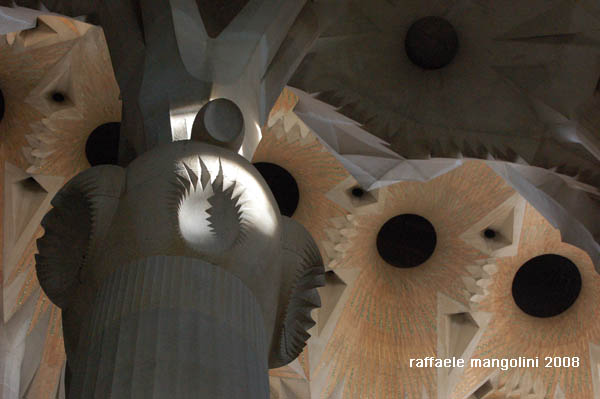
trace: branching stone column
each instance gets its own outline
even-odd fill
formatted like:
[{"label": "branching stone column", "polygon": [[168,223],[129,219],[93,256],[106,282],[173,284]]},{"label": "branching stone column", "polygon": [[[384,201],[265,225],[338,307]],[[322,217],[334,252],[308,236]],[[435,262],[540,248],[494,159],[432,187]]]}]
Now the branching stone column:
[{"label": "branching stone column", "polygon": [[73,399],[108,398],[113,399],[152,398],[269,399],[268,369],[287,364],[300,354],[309,336],[307,330],[314,325],[309,312],[321,304],[316,288],[324,284],[324,270],[319,250],[308,232],[299,223],[280,215],[275,199],[257,170],[242,157],[226,149],[193,141],[179,141],[152,150],[132,162],[127,169],[115,166],[97,166],[82,172],[65,185],[52,201],[53,208],[44,218],[45,235],[38,240],[37,272],[40,283],[48,297],[63,310],[63,327],[68,368],[68,398]]}]

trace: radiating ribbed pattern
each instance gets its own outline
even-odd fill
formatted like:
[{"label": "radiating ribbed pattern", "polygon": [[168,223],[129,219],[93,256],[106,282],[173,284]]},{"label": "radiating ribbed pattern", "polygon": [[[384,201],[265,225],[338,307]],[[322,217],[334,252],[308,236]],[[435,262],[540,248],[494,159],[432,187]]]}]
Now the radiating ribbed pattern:
[{"label": "radiating ribbed pattern", "polygon": [[122,267],[106,279],[98,295],[94,310],[81,337],[71,390],[70,399],[86,398],[268,398],[269,392],[267,374],[267,346],[261,309],[255,298],[239,279],[224,270],[198,259],[160,256],[148,258]]}]

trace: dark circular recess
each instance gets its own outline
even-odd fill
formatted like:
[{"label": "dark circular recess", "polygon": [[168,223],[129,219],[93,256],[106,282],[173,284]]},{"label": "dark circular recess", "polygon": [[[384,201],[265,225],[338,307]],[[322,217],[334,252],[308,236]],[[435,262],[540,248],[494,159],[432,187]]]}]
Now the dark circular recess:
[{"label": "dark circular recess", "polygon": [[433,253],[435,249],[437,241],[437,237],[434,227],[428,220],[421,216],[413,214],[402,214],[389,219],[382,227],[377,236],[377,249],[381,257],[390,265],[401,268],[409,268],[418,266],[424,263]]},{"label": "dark circular recess", "polygon": [[443,18],[435,16],[429,16],[420,19],[413,23],[406,34],[405,43],[405,50],[410,60],[419,67],[429,70],[438,69],[448,65],[455,57],[459,48],[458,36],[456,31],[450,22]]},{"label": "dark circular recess", "polygon": [[259,162],[253,164],[265,180],[272,192],[282,215],[290,217],[294,214],[299,202],[299,190],[295,179],[287,170],[276,164],[265,162]]},{"label": "dark circular recess", "polygon": [[351,194],[355,197],[360,198],[365,194],[365,192],[362,188],[358,187],[356,187],[351,190]]},{"label": "dark circular recess", "polygon": [[117,164],[118,160],[120,129],[121,124],[118,122],[111,122],[99,126],[90,134],[86,142],[85,151],[87,159],[91,166],[107,164]]},{"label": "dark circular recess", "polygon": [[489,229],[485,229],[483,233],[485,238],[492,239],[496,237],[496,231],[492,229],[488,228]]},{"label": "dark circular recess", "polygon": [[581,290],[582,282],[581,275],[576,265],[571,261],[563,256],[552,254],[545,254],[531,259],[521,266],[515,275],[512,285],[512,295],[518,307],[527,314],[537,317],[550,317],[558,315],[568,309],[576,300]]},{"label": "dark circular recess", "polygon": [[1,88],[0,91],[0,121],[2,121],[5,111],[5,103],[3,94]]},{"label": "dark circular recess", "polygon": [[53,92],[51,95],[51,97],[54,102],[61,103],[65,101],[66,99],[65,95],[63,93],[59,92]]}]

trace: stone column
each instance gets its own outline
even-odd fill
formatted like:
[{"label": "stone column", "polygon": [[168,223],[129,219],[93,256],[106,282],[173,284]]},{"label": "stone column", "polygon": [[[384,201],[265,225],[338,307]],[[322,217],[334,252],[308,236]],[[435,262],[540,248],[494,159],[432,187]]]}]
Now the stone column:
[{"label": "stone column", "polygon": [[46,234],[37,241],[39,252],[35,259],[38,279],[49,299],[63,309],[63,328],[68,365],[68,399],[143,399],[150,398],[269,399],[268,368],[282,367],[301,353],[314,323],[309,313],[321,304],[316,288],[324,283],[323,261],[312,237],[300,224],[281,215],[273,196],[261,175],[247,160],[229,150],[194,141],[179,141],[152,150],[133,161],[127,168],[105,165],[90,168],[70,180],[52,200],[52,209],[41,222]]},{"label": "stone column", "polygon": [[103,282],[80,338],[80,350],[74,365],[69,397],[74,398],[246,398],[269,398],[267,346],[261,309],[255,297],[240,279],[223,269],[198,259],[167,256],[153,256],[121,267]]}]

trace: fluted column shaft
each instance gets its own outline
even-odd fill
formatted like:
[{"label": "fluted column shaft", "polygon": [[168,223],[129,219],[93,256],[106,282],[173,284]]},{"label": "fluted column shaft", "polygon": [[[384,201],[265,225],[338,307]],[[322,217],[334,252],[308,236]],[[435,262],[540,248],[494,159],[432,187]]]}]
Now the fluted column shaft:
[{"label": "fluted column shaft", "polygon": [[197,259],[178,257],[157,256],[144,259],[121,267],[104,281],[79,341],[69,399],[109,398],[212,398],[247,398],[266,399],[269,395],[267,372],[267,346],[261,309],[253,294],[238,278],[223,269]]}]

